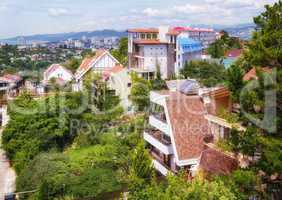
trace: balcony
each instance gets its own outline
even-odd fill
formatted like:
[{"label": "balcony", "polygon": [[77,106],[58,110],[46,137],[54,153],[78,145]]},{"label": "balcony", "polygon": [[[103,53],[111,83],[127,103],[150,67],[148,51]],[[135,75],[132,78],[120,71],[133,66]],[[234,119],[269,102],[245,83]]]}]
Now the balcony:
[{"label": "balcony", "polygon": [[163,175],[166,176],[170,170],[168,165],[163,162],[163,160],[155,151],[151,150],[150,153],[153,159],[153,164],[154,168],[158,171]]},{"label": "balcony", "polygon": [[157,160],[153,160],[153,165],[156,170],[160,172],[163,176],[167,176],[169,171],[166,167],[161,164],[163,163],[161,163]]},{"label": "balcony", "polygon": [[163,134],[162,132],[157,130],[153,130],[147,129],[144,133],[144,140],[146,141],[157,149],[164,154],[167,155],[173,154],[173,150],[171,142],[169,138],[167,139],[161,134]]},{"label": "balcony", "polygon": [[158,113],[160,114],[153,113],[149,118],[149,124],[157,129],[161,131],[167,135],[170,136],[169,129],[169,127],[165,118],[165,114],[163,113]]}]

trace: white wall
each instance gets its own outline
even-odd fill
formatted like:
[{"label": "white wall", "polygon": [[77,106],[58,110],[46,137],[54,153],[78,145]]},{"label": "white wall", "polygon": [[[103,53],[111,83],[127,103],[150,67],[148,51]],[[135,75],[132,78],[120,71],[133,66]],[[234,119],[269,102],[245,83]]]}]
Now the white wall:
[{"label": "white wall", "polygon": [[160,26],[159,29],[159,38],[160,42],[168,42],[168,39],[167,34],[169,30],[169,26]]},{"label": "white wall", "polygon": [[112,73],[108,81],[108,87],[116,92],[116,95],[120,97],[121,102],[120,102],[122,107],[124,108],[125,112],[129,111],[132,105],[131,100],[130,102],[129,98],[131,87],[131,81],[130,76],[128,73],[127,69],[123,69],[123,70],[117,73]]},{"label": "white wall", "polygon": [[102,56],[100,60],[99,58],[99,61],[95,63],[92,67],[93,70],[97,69],[110,68],[114,67],[114,66],[119,63],[112,58],[112,57],[107,54],[106,53],[103,57]]},{"label": "white wall", "polygon": [[67,71],[63,68],[61,67],[57,67],[57,69],[49,74],[48,75],[48,76],[44,78],[48,81],[53,78],[61,78],[65,81],[71,81],[73,77],[72,74],[69,73],[69,71]]},{"label": "white wall", "polygon": [[155,71],[156,71],[156,65],[158,64],[160,67],[160,71],[163,77],[163,78],[167,78],[167,46],[165,45],[147,45],[145,46],[144,47],[144,68],[148,70]]}]

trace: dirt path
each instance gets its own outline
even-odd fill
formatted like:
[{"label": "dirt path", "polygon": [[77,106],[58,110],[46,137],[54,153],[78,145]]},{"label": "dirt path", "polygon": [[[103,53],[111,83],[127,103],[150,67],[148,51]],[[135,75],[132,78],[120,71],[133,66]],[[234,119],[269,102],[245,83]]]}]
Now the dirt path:
[{"label": "dirt path", "polygon": [[[1,148],[1,143],[0,144],[0,200],[3,200],[4,198],[4,194],[9,193],[11,193],[15,191],[15,184],[16,176],[15,172],[11,167],[9,161],[6,156],[4,151]],[[0,130],[0,138],[2,134],[2,130]],[[1,142],[1,140],[0,141]]]}]

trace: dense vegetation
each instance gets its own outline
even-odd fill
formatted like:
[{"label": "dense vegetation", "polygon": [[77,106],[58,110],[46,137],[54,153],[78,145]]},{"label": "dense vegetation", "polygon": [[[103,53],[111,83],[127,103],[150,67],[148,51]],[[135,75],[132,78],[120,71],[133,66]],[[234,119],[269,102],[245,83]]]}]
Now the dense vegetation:
[{"label": "dense vegetation", "polygon": [[[152,168],[149,154],[140,140],[140,135],[146,124],[142,113],[135,116],[123,116],[123,111],[119,105],[119,98],[113,95],[107,88],[101,77],[89,75],[84,82],[85,90],[80,93],[59,93],[53,96],[35,100],[27,93],[22,94],[9,107],[10,121],[3,133],[3,146],[12,162],[18,174],[17,183],[17,191],[25,191],[34,190],[36,192],[20,196],[21,199],[110,199],[114,197],[118,198],[122,191],[128,191],[128,199],[138,200],[173,199],[237,199],[242,200],[251,198],[262,199],[280,199],[282,185],[280,177],[282,173],[282,144],[281,135],[282,131],[281,110],[282,88],[281,52],[282,20],[282,2],[280,1],[273,6],[267,6],[266,11],[254,19],[258,28],[248,45],[241,59],[226,72],[222,66],[205,62],[195,62],[187,63],[181,73],[186,77],[196,78],[207,86],[214,86],[225,82],[231,92],[233,102],[240,106],[236,113],[223,113],[227,120],[233,123],[239,123],[247,128],[244,132],[233,128],[228,139],[221,141],[216,145],[226,151],[231,151],[237,155],[241,155],[249,161],[245,169],[240,169],[227,176],[207,176],[201,173],[189,182],[183,172],[175,176],[169,175],[166,180],[159,180]],[[158,74],[156,80],[147,81],[132,73],[132,83],[131,98],[137,111],[145,111],[149,106],[149,90],[154,89],[163,89],[163,82]],[[257,66],[257,72],[258,80],[247,82],[243,81],[243,75],[251,66]],[[120,61],[125,65],[125,41],[115,53],[120,55]],[[265,106],[265,101],[270,97],[265,95],[265,91],[274,91],[277,98]],[[268,66],[272,69],[272,73],[266,74],[262,72],[260,66]],[[278,113],[272,118],[265,117],[274,110]],[[245,89],[251,85],[256,89]],[[77,61],[73,61],[73,66],[77,66]],[[78,109],[80,112],[71,112]]]},{"label": "dense vegetation", "polygon": [[85,91],[80,93],[61,93],[37,100],[34,100],[27,92],[17,98],[9,107],[11,119],[8,124],[3,133],[3,146],[12,162],[18,174],[17,183],[17,191],[26,191],[37,190],[34,194],[20,195],[21,199],[49,199],[60,198],[66,196],[76,198],[83,198],[87,197],[104,199],[105,196],[119,196],[120,192],[125,189],[129,179],[128,175],[129,171],[131,153],[133,149],[139,141],[144,121],[142,115],[136,118],[122,117],[123,111],[119,104],[119,98],[110,93],[100,76],[96,75],[88,78],[85,82]]},{"label": "dense vegetation", "polygon": [[220,58],[224,57],[226,51],[232,49],[238,49],[242,48],[242,46],[239,39],[237,38],[230,37],[228,33],[225,31],[221,31],[220,34],[222,35],[220,39],[216,40],[215,42],[211,44],[207,50],[207,51],[212,57],[213,58]]},{"label": "dense vegetation", "polygon": [[[6,72],[13,73],[20,71],[26,71],[30,70],[33,71],[38,71],[44,69],[48,66],[53,63],[60,63],[66,60],[72,58],[75,54],[74,50],[55,48],[57,49],[39,48],[28,48],[20,50],[17,46],[8,45],[0,46],[0,71],[2,74]],[[36,57],[35,59],[32,59],[32,55]]]},{"label": "dense vegetation", "polygon": [[126,36],[125,38],[121,38],[120,40],[119,47],[117,49],[111,50],[111,54],[122,64],[125,66],[127,66],[128,62],[128,39]]},{"label": "dense vegetation", "polygon": [[210,87],[218,85],[216,84],[221,84],[225,81],[226,75],[226,71],[223,65],[213,62],[212,63],[205,61],[190,61],[192,62],[185,63],[185,65],[183,69],[182,69],[180,73],[186,78],[191,78],[196,79],[200,82],[205,86]]},{"label": "dense vegetation", "polygon": [[[271,6],[266,6],[266,11],[253,19],[257,26],[257,31],[253,33],[253,38],[249,41],[248,46],[240,60],[228,70],[228,86],[232,93],[233,101],[242,107],[237,117],[241,124],[247,126],[247,130],[244,132],[233,130],[229,141],[226,141],[231,150],[254,158],[257,156],[257,162],[252,162],[249,166],[250,170],[257,174],[261,174],[260,179],[266,188],[263,191],[268,195],[281,196],[281,192],[282,184],[277,177],[282,174],[282,153],[281,149],[282,145],[282,112],[281,108],[282,82],[281,58],[282,16],[282,2],[280,1]],[[256,66],[258,80],[252,80],[248,82],[243,81],[243,73],[249,70],[252,66]],[[267,66],[273,71],[270,73],[264,73],[260,68]],[[274,95],[278,98],[273,99]]]}]

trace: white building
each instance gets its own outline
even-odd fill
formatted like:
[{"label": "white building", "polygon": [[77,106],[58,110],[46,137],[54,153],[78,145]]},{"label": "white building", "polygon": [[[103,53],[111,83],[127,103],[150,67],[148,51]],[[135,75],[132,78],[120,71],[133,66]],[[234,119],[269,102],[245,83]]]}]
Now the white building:
[{"label": "white building", "polygon": [[101,74],[108,87],[115,92],[115,95],[119,96],[121,100],[121,104],[125,110],[125,111],[129,111],[131,107],[131,104],[128,97],[129,97],[131,86],[131,81],[127,69],[122,66],[107,50],[97,50],[95,56],[88,58],[86,58],[83,60],[81,65],[75,74],[75,79],[76,83],[72,86],[74,91],[79,91],[83,90],[83,81],[85,78],[86,74],[91,73],[97,73]]},{"label": "white building", "polygon": [[233,157],[222,152],[214,147],[213,143],[220,138],[228,137],[231,125],[224,120],[216,117],[216,109],[224,105],[226,101],[229,102],[229,93],[224,89],[220,88],[206,92],[200,91],[198,84],[193,79],[179,83],[170,83],[170,85],[175,85],[175,89],[166,91],[156,92],[150,92],[151,109],[149,119],[149,126],[144,133],[144,139],[148,144],[153,161],[153,164],[157,171],[166,176],[169,172],[176,173],[182,169],[193,177],[199,169],[209,173],[225,175],[236,169],[238,165],[237,161]]},{"label": "white building", "polygon": [[62,81],[66,83],[69,82],[73,79],[73,75],[72,72],[61,65],[59,64],[52,64],[51,66],[44,71],[43,78],[43,82],[47,83],[52,79],[60,79],[58,80]]},{"label": "white building", "polygon": [[185,62],[197,59],[201,59],[202,51],[203,49],[208,47],[208,45],[215,41],[215,31],[208,29],[193,29],[189,27],[180,27],[172,28],[164,26],[157,28],[133,29],[128,30],[128,45],[129,67],[134,71],[143,76],[144,78],[149,79],[155,75],[157,64],[160,68],[162,78],[166,79],[175,74],[178,74],[179,70],[183,68]]}]

